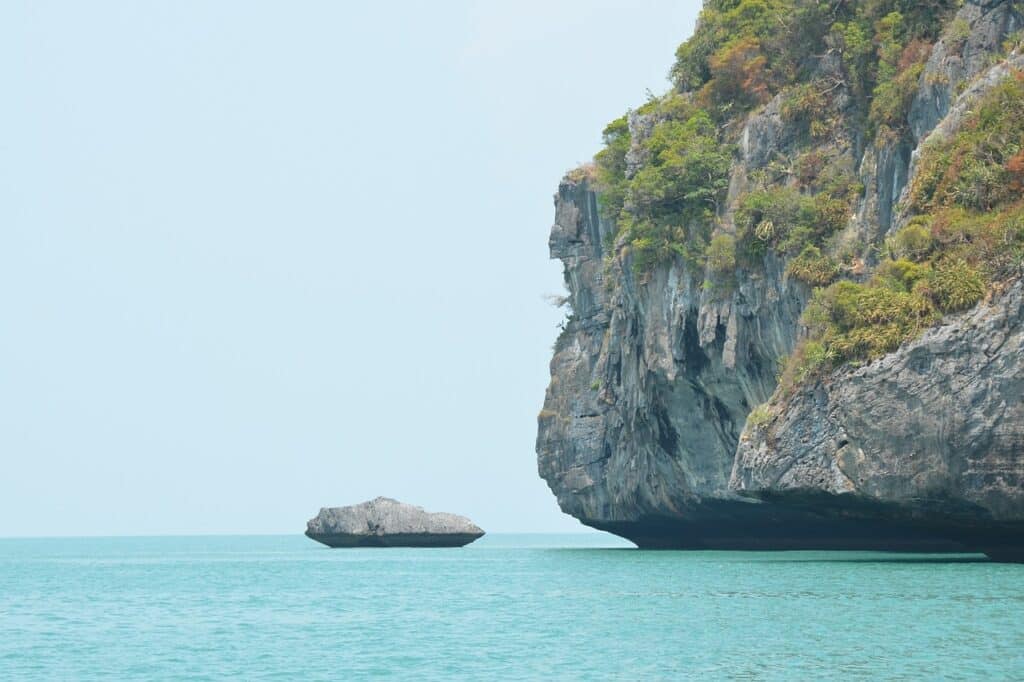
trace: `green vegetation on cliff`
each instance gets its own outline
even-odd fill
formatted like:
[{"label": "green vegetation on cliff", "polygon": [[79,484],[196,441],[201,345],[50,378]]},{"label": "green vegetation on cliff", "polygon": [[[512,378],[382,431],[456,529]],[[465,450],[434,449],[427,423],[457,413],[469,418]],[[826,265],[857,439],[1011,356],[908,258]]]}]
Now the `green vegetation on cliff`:
[{"label": "green vegetation on cliff", "polygon": [[844,2],[809,0],[712,0],[705,3],[697,32],[678,48],[671,76],[680,90],[696,92],[701,103],[726,116],[732,116],[737,108],[746,110],[761,103],[790,84],[806,82],[813,69],[816,57],[833,48],[842,56],[847,78],[862,98],[881,93],[888,101],[897,82],[918,60],[919,46],[904,54],[917,41],[926,45],[936,38],[944,20],[959,3],[948,0],[869,0],[865,2]]},{"label": "green vegetation on cliff", "polygon": [[1020,274],[1024,260],[1024,130],[1024,74],[1015,72],[983,96],[956,134],[926,146],[910,194],[910,208],[918,214],[884,243],[885,257],[865,284],[845,281],[817,290],[803,317],[811,338],[793,355],[784,373],[784,384],[799,381],[819,369],[827,369],[845,361],[870,359],[891,351],[945,314],[968,309],[984,297],[991,283]]},{"label": "green vegetation on cliff", "polygon": [[1017,72],[992,89],[978,104],[972,115],[952,138],[929,144],[921,161],[911,195],[912,208],[923,212],[959,207],[967,210],[988,211],[1002,204],[1020,200],[1024,182],[1024,74]]},{"label": "green vegetation on cliff", "polygon": [[[865,124],[902,134],[911,93],[943,21],[958,3],[954,0],[873,0],[855,3],[814,0],[708,0],[694,35],[679,47],[671,74],[676,89],[661,98],[655,98],[637,110],[638,129],[631,131],[628,116],[613,121],[604,131],[605,148],[596,156],[597,181],[606,215],[614,220],[639,273],[679,256],[696,274],[706,265],[711,237],[722,230],[719,210],[727,188],[739,123],[751,112],[782,92],[782,116],[805,131],[810,149],[798,168],[781,169],[762,178],[762,186],[744,200],[744,215],[736,226],[737,263],[747,265],[770,249],[786,257],[805,256],[792,273],[812,285],[830,279],[828,263],[812,262],[809,247],[823,248],[827,239],[841,229],[859,192],[850,167],[838,174],[812,146],[830,134],[840,120],[832,102],[835,90],[844,86]],[[830,54],[839,56],[841,70],[831,78],[818,78],[820,60]],[[721,270],[721,259],[711,269]]]},{"label": "green vegetation on cliff", "polygon": [[[877,148],[911,141],[908,114],[935,40],[943,33],[947,50],[961,47],[971,28],[962,20],[951,20],[959,0],[868,0],[857,3],[813,0],[707,0],[694,36],[679,47],[671,74],[674,90],[608,125],[604,132],[605,148],[596,155],[594,179],[605,215],[616,224],[609,251],[642,275],[667,262],[676,262],[717,292],[731,292],[735,283],[765,267],[769,255],[784,262],[786,276],[811,288],[811,301],[802,319],[809,333],[782,371],[784,385],[845,362],[874,358],[891,351],[947,313],[969,308],[984,297],[992,284],[1020,271],[1024,253],[1024,79],[1017,73],[983,96],[956,134],[925,146],[905,210],[912,218],[883,244],[865,244],[849,237],[850,218],[865,195],[849,148],[873,142]],[[777,151],[758,168],[735,167],[743,124],[771,101],[789,136],[784,155]],[[730,206],[725,206],[726,193],[734,179]]]},{"label": "green vegetation on cliff", "polygon": [[616,219],[619,228],[629,235],[634,262],[641,271],[679,255],[692,265],[703,262],[705,249],[711,236],[711,226],[728,183],[728,174],[732,159],[730,148],[719,141],[715,124],[704,110],[684,105],[678,98],[670,98],[666,103],[658,103],[658,119],[637,151],[646,160],[628,178],[626,157],[631,145],[626,118],[618,119],[606,128],[604,134],[606,146],[596,157],[603,209]]}]

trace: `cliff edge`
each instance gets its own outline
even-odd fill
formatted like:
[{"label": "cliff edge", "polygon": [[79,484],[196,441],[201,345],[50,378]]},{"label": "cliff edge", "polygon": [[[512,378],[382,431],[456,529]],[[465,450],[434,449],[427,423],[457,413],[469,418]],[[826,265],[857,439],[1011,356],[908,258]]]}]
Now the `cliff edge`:
[{"label": "cliff edge", "polygon": [[[562,261],[571,312],[555,345],[550,382],[538,420],[538,468],[565,511],[589,525],[627,537],[642,547],[879,549],[985,551],[998,558],[1018,557],[1024,513],[1020,266],[1024,259],[1024,128],[1016,114],[1024,111],[1024,58],[1018,53],[1022,16],[1015,2],[879,3],[871,8],[774,0],[706,3],[695,35],[677,52],[673,90],[610,124],[595,163],[568,173],[558,188],[549,250]],[[757,21],[757,12],[786,13],[787,21]]]}]

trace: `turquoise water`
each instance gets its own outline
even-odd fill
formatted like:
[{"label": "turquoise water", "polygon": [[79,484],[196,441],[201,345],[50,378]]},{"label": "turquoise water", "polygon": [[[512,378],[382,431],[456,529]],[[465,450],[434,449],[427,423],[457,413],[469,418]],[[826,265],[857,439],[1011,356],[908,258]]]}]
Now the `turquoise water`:
[{"label": "turquoise water", "polygon": [[1024,566],[994,564],[975,559],[856,553],[647,552],[610,546],[618,541],[600,536],[491,536],[463,549],[378,549],[328,550],[300,536],[0,540],[0,677],[7,679],[360,679],[392,676],[407,679],[593,679],[1024,678]]}]

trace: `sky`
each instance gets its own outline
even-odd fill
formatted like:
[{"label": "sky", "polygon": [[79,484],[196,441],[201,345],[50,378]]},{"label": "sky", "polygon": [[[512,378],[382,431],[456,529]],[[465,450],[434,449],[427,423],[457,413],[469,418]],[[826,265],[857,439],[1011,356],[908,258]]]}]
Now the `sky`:
[{"label": "sky", "polygon": [[465,514],[489,532],[575,532],[584,528],[563,513],[537,471],[534,446],[552,347],[564,312],[545,299],[563,292],[560,263],[548,259],[547,240],[559,177],[597,152],[603,125],[666,88],[675,47],[692,32],[700,2],[660,0],[519,0],[420,2],[197,0],[6,1],[0,5],[0,416],[0,536],[44,536],[302,532],[319,507],[353,504],[382,494],[432,509]]}]

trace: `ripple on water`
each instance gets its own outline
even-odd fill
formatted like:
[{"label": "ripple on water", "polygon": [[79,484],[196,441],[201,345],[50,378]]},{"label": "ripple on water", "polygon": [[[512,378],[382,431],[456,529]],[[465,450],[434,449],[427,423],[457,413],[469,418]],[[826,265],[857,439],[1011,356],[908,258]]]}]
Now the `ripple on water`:
[{"label": "ripple on water", "polygon": [[845,553],[644,552],[580,547],[607,539],[597,535],[560,538],[490,536],[466,548],[453,550],[358,549],[330,551],[299,537],[0,540],[0,671],[14,679],[163,678],[336,679],[343,670],[346,679],[391,675],[431,679],[617,678],[622,679],[696,678],[775,679],[814,678],[1024,677],[1024,619],[1019,618],[1024,597],[1024,566],[997,565],[969,558]]}]

